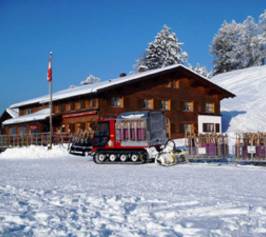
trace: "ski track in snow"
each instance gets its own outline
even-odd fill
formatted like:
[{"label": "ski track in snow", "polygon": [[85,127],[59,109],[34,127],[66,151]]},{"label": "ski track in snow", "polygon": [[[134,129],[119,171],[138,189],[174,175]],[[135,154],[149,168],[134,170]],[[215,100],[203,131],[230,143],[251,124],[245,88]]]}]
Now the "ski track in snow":
[{"label": "ski track in snow", "polygon": [[188,164],[167,168],[151,164],[132,166],[134,165],[97,165],[90,161],[78,157],[66,159],[62,158],[26,160],[14,160],[0,159],[0,236],[128,236],[210,236],[214,237],[223,236],[266,236],[266,187],[265,183],[266,175],[266,168],[245,166],[196,164]]}]

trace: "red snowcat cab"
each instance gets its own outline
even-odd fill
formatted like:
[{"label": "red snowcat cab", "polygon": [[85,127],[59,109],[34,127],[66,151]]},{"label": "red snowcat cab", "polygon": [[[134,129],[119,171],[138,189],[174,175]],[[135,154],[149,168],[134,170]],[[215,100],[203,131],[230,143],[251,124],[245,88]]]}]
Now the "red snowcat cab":
[{"label": "red snowcat cab", "polygon": [[121,114],[115,119],[102,119],[98,121],[92,145],[91,153],[95,162],[98,164],[113,163],[144,163],[149,160],[154,159],[157,152],[156,148],[166,143],[167,139],[166,134],[164,117],[161,112],[127,112]]}]

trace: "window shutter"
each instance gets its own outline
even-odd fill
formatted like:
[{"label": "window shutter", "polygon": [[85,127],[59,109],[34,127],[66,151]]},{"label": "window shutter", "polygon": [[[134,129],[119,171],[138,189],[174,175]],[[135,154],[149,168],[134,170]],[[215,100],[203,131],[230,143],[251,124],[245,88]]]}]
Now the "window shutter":
[{"label": "window shutter", "polygon": [[215,131],[218,133],[220,132],[220,124],[216,123],[215,125],[216,127]]}]

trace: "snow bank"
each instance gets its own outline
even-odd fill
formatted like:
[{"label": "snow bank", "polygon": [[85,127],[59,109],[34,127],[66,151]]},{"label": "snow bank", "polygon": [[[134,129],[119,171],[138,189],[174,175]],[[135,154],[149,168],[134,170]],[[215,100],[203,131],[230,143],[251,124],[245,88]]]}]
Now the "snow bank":
[{"label": "snow bank", "polygon": [[266,119],[265,121],[266,113],[266,66],[260,66],[256,67],[251,67],[246,69],[238,70],[226,73],[219,74],[211,79],[211,81],[228,90],[237,95],[232,99],[226,99],[222,101],[221,108],[223,116],[223,128],[224,132],[249,132],[266,131]]},{"label": "snow bank", "polygon": [[0,159],[32,159],[53,158],[57,158],[71,156],[68,152],[67,149],[67,145],[55,145],[52,150],[48,150],[48,148],[44,146],[40,146],[32,145],[31,146],[25,147],[21,147],[9,148],[0,154]]}]

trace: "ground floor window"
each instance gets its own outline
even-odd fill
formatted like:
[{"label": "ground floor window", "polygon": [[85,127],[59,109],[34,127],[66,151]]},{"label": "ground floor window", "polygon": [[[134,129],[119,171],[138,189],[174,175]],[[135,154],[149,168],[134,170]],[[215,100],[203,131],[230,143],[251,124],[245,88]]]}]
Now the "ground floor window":
[{"label": "ground floor window", "polygon": [[219,133],[220,131],[220,124],[218,123],[203,123],[203,132],[208,133],[216,133],[214,132]]},{"label": "ground floor window", "polygon": [[16,135],[16,127],[13,127],[9,129],[10,135],[14,135],[12,136]]},{"label": "ground floor window", "polygon": [[21,126],[23,127],[19,127],[19,134],[20,136],[24,136],[26,134],[27,130],[25,126]]}]

